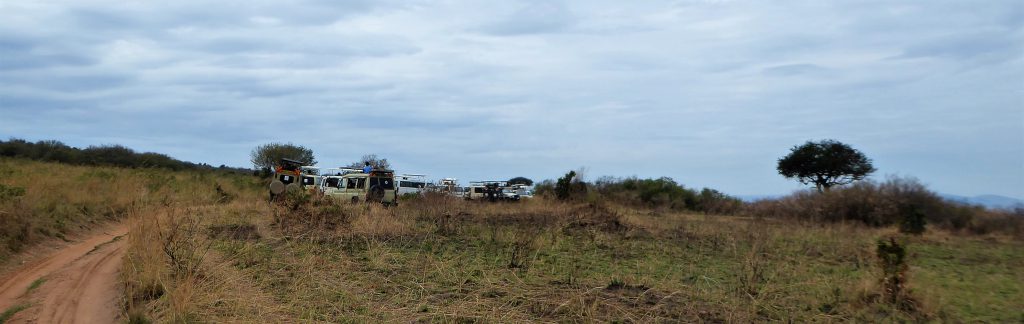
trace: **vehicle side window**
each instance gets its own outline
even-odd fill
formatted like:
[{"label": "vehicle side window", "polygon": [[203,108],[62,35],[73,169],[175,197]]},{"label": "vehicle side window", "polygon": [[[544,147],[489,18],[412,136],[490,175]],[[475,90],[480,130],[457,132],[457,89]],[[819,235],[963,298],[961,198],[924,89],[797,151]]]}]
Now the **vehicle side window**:
[{"label": "vehicle side window", "polygon": [[289,184],[293,182],[294,182],[294,178],[292,176],[288,175],[281,175],[280,178],[281,182],[285,184]]},{"label": "vehicle side window", "polygon": [[484,193],[484,188],[480,187],[476,187],[475,189],[474,187],[474,192],[477,193]]},{"label": "vehicle side window", "polygon": [[333,187],[331,188],[339,187],[340,179],[334,178],[328,178],[327,180],[326,178],[325,185],[327,187]]},{"label": "vehicle side window", "polygon": [[351,180],[356,180],[355,188],[358,189],[364,189],[366,184],[366,178],[356,178],[358,179],[353,179]]}]

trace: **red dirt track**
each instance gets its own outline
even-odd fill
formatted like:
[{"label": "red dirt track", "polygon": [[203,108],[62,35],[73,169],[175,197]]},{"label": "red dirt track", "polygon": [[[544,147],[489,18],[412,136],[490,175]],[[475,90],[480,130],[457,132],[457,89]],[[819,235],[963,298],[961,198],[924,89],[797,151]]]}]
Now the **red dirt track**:
[{"label": "red dirt track", "polygon": [[[9,319],[9,323],[115,323],[120,313],[119,300],[121,295],[118,277],[125,249],[123,236],[127,234],[127,226],[119,225],[109,230],[92,236],[61,249],[52,254],[27,263],[6,274],[0,275],[0,313],[17,305],[29,305],[26,309],[19,312]],[[31,291],[27,291],[33,282],[41,278],[46,281]]]}]

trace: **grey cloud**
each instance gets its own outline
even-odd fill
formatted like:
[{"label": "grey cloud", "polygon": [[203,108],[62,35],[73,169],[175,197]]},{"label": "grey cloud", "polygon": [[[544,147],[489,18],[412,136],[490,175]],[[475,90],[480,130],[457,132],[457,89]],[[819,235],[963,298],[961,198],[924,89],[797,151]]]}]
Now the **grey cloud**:
[{"label": "grey cloud", "polygon": [[[972,194],[971,189],[1023,196],[1024,171],[1006,166],[1024,161],[1024,145],[1005,139],[1024,132],[1020,120],[1021,51],[1019,10],[1014,14],[1012,1],[982,5],[951,1],[921,3],[884,1],[771,4],[743,1],[707,3],[695,0],[680,8],[666,2],[630,3],[592,1],[569,3],[530,2],[523,4],[332,2],[255,3],[236,1],[205,3],[177,1],[161,3],[51,3],[46,6],[12,6],[14,19],[0,21],[0,64],[10,69],[0,75],[0,137],[53,138],[75,144],[121,143],[211,164],[247,165],[246,156],[254,145],[270,141],[289,141],[313,147],[325,165],[343,164],[368,152],[388,157],[401,169],[472,180],[508,174],[543,179],[580,166],[591,166],[592,175],[672,176],[690,186],[708,186],[739,194],[781,193],[801,186],[778,177],[771,164],[790,147],[809,139],[838,138],[870,153],[884,173],[899,171],[936,183],[938,191]],[[976,174],[998,174],[1002,179],[942,171],[970,164]]]},{"label": "grey cloud", "polygon": [[762,73],[769,76],[778,76],[783,77],[803,75],[807,75],[820,74],[828,71],[828,69],[814,64],[805,64],[791,64],[768,67],[762,70]]},{"label": "grey cloud", "polygon": [[[118,73],[64,73],[57,75],[49,75],[45,74],[31,73],[31,75],[24,75],[17,78],[22,85],[26,85],[41,89],[58,92],[73,93],[83,93],[114,88],[127,84],[134,79],[132,76]],[[0,79],[8,79],[11,77],[0,77]]]},{"label": "grey cloud", "polygon": [[36,69],[54,66],[83,66],[98,63],[95,58],[70,48],[62,48],[50,45],[55,40],[50,39],[11,35],[7,32],[0,31],[0,70]]},{"label": "grey cloud", "polygon": [[539,1],[534,1],[520,8],[496,22],[487,25],[482,28],[484,32],[495,35],[506,36],[551,33],[565,30],[574,24],[574,17],[567,7],[557,2]]},{"label": "grey cloud", "polygon": [[895,58],[902,59],[927,58],[931,57],[938,58],[960,60],[965,60],[981,58],[1002,61],[1024,57],[1024,44],[1018,40],[1022,33],[1016,35],[1001,33],[977,33],[973,34],[964,34],[934,39],[910,46]]},{"label": "grey cloud", "polygon": [[130,32],[139,31],[161,31],[177,27],[192,27],[213,28],[234,27],[248,25],[252,17],[261,16],[279,19],[285,24],[307,26],[324,25],[373,10],[390,4],[384,1],[330,1],[308,0],[287,4],[288,8],[281,10],[278,3],[262,3],[247,1],[222,1],[213,3],[186,1],[176,1],[153,4],[144,4],[136,3],[114,6],[84,6],[71,7],[65,14],[77,25],[84,28],[105,31]]}]

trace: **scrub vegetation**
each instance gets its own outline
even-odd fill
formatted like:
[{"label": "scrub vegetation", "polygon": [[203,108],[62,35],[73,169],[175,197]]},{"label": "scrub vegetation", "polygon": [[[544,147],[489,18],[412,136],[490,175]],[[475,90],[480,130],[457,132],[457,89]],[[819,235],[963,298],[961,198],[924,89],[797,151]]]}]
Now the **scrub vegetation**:
[{"label": "scrub vegetation", "polygon": [[[252,176],[212,171],[72,165],[0,159],[4,256],[19,251],[47,237],[60,237],[103,222],[126,221],[130,228],[122,273],[124,318],[133,322],[415,322],[609,321],[636,322],[890,321],[1011,322],[1024,320],[1024,242],[1015,213],[954,206],[928,197],[926,189],[904,182],[864,183],[819,194],[812,191],[773,201],[744,204],[717,192],[689,190],[667,179],[617,179],[586,184],[577,176],[567,176],[561,188],[520,203],[487,204],[430,194],[409,198],[395,208],[364,204],[339,204],[296,193],[279,204],[267,203],[264,180]],[[916,216],[924,220],[919,229],[907,222]]]},{"label": "scrub vegetation", "polygon": [[257,199],[244,199],[210,208],[181,209],[163,216],[167,220],[133,229],[133,233],[148,231],[159,237],[191,238],[185,244],[174,240],[135,242],[135,248],[151,252],[154,282],[163,282],[164,295],[140,295],[146,316],[163,320],[200,319],[213,322],[272,318],[317,322],[414,321],[448,322],[597,321],[653,322],[662,321],[767,321],[1020,321],[1024,307],[1024,245],[1019,237],[999,232],[980,234],[931,227],[920,235],[900,234],[898,225],[874,226],[852,221],[803,221],[787,218],[716,215],[679,210],[629,207],[608,203],[539,198],[517,204],[486,204],[427,194],[393,208],[362,204],[338,204],[295,196],[282,205],[271,205]]}]

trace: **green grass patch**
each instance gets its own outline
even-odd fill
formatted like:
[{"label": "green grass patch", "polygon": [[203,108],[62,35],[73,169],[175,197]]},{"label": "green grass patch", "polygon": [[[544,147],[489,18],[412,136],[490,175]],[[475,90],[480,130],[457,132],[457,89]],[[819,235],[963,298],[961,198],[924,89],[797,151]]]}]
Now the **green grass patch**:
[{"label": "green grass patch", "polygon": [[923,242],[909,246],[913,254],[911,258],[910,285],[916,294],[924,297],[931,296],[928,301],[936,307],[939,314],[949,316],[955,319],[970,322],[1012,322],[1024,320],[1024,272],[1024,245],[1019,242],[994,242],[972,239],[965,239],[949,242]]},{"label": "green grass patch", "polygon": [[32,282],[28,288],[27,287],[26,293],[30,292],[40,287],[46,280],[46,279],[41,277]]},{"label": "green grass patch", "polygon": [[7,321],[17,313],[30,307],[30,305],[26,304],[19,304],[12,307],[6,310],[2,313],[0,313],[0,324],[6,323]]}]

